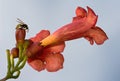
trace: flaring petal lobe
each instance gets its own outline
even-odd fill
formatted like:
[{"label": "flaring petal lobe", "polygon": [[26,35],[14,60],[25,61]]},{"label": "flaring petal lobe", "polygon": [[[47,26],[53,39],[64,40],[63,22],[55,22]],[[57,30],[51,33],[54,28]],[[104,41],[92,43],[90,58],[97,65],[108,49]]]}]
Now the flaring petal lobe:
[{"label": "flaring petal lobe", "polygon": [[38,71],[41,71],[45,69],[45,66],[43,62],[39,59],[34,59],[28,58],[28,64],[34,69]]},{"label": "flaring petal lobe", "polygon": [[34,42],[38,42],[50,35],[50,32],[47,30],[41,30],[40,32],[36,34],[37,35],[31,38],[30,39]]},{"label": "flaring petal lobe", "polygon": [[87,15],[87,11],[83,8],[81,7],[77,7],[75,13],[76,11],[76,16],[79,17],[77,16],[84,17]]},{"label": "flaring petal lobe", "polygon": [[46,57],[45,61],[46,59],[46,67],[47,71],[52,72],[58,71],[58,70],[63,68],[63,66],[64,58],[62,54],[50,54]]},{"label": "flaring petal lobe", "polygon": [[96,44],[100,45],[104,43],[104,41],[108,39],[108,38],[105,32],[99,27],[94,27],[92,28],[85,33],[84,32],[84,36],[89,42],[90,40],[90,42],[92,45],[94,40]]}]

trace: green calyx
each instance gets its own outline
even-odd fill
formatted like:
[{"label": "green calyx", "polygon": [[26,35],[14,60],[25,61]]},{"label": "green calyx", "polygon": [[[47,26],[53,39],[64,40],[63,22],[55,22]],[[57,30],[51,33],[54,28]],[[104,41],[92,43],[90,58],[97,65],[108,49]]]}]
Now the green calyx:
[{"label": "green calyx", "polygon": [[23,45],[18,45],[19,53],[19,55],[17,59],[17,62],[14,61],[16,61],[12,54],[10,54],[10,50],[6,50],[7,56],[7,60],[8,64],[7,69],[7,74],[5,78],[6,80],[11,78],[15,79],[19,77],[21,71],[25,65],[27,60],[27,56],[25,55],[27,47],[28,47],[29,43],[29,42],[27,39]]}]

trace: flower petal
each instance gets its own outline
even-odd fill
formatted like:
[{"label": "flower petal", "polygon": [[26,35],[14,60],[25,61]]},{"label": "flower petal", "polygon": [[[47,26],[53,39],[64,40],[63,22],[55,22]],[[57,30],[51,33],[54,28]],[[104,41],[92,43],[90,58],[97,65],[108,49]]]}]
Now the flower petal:
[{"label": "flower petal", "polygon": [[80,7],[77,7],[76,10],[76,16],[80,16],[83,17],[87,16],[87,12],[84,8]]},{"label": "flower petal", "polygon": [[97,27],[94,27],[92,28],[85,33],[84,32],[84,37],[89,41],[90,41],[91,44],[95,43],[92,41],[96,41],[94,42],[99,45],[104,43],[104,41],[108,39],[107,35],[106,34],[101,28]]},{"label": "flower petal", "polygon": [[58,70],[63,68],[64,58],[62,54],[49,54],[45,59],[46,63],[46,67],[47,71],[52,72],[58,71]]},{"label": "flower petal", "polygon": [[94,26],[91,27],[94,27],[97,21],[98,16],[97,16],[93,10],[89,7],[87,5],[88,12],[87,16],[86,25],[88,23]]},{"label": "flower petal", "polygon": [[35,57],[40,59],[44,61],[46,57],[50,54],[55,54],[63,52],[65,47],[65,43],[63,42],[60,43],[55,45],[50,45],[45,47],[42,52],[38,53]]},{"label": "flower petal", "polygon": [[38,71],[41,71],[45,69],[45,67],[44,62],[43,62],[39,59],[34,59],[28,58],[28,60],[27,61],[30,66],[34,69]]},{"label": "flower petal", "polygon": [[87,16],[87,12],[84,8],[80,7],[77,7],[76,10],[76,17],[73,17],[73,22],[77,21]]},{"label": "flower petal", "polygon": [[37,36],[30,38],[33,42],[38,42],[50,35],[50,32],[47,30],[42,30],[37,34],[35,35]]}]

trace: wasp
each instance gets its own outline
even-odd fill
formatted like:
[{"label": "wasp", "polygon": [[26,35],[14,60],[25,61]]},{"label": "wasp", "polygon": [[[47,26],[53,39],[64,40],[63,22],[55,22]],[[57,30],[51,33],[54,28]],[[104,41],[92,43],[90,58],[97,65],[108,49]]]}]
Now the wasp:
[{"label": "wasp", "polygon": [[18,24],[19,23],[16,27],[16,29],[23,29],[27,31],[28,33],[29,30],[28,25],[23,22],[23,21],[18,18],[17,19]]}]

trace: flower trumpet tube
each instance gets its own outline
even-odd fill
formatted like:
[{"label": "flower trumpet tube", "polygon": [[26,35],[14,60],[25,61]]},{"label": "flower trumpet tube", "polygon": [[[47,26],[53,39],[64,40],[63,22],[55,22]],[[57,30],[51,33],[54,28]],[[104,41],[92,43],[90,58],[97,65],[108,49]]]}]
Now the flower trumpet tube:
[{"label": "flower trumpet tube", "polygon": [[[75,39],[76,39],[76,35],[78,37],[80,38],[82,36],[79,37],[79,35],[82,35],[80,34],[85,32],[94,26],[95,26],[95,25],[97,21],[97,19],[98,17],[90,7],[87,7],[88,11],[88,13],[83,9],[79,8],[77,8],[78,13],[77,11],[76,13],[77,17],[81,17],[79,16],[83,15],[83,17],[77,20],[73,18],[73,22],[66,25],[65,25],[59,29],[57,30],[51,35],[44,39],[45,40],[39,41],[41,42],[43,46],[47,46],[48,45],[57,43],[70,40]],[[82,14],[78,14],[80,12],[81,13],[80,10],[81,12],[82,10]],[[87,14],[86,16],[83,14]]]}]

